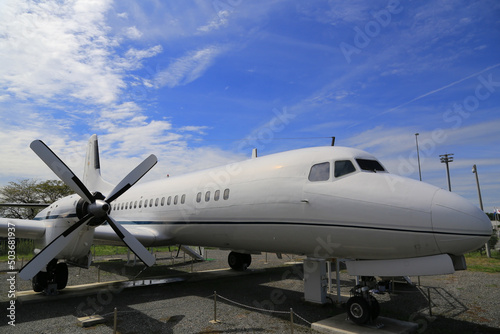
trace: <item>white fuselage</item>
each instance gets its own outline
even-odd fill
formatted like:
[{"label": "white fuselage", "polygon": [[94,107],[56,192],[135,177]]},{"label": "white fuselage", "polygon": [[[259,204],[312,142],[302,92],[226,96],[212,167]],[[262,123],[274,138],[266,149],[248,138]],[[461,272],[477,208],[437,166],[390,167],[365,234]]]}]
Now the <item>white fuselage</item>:
[{"label": "white fuselage", "polygon": [[[425,183],[393,175],[385,171],[362,170],[357,159],[376,160],[372,155],[359,150],[340,147],[319,147],[292,151],[260,157],[229,165],[134,186],[112,204],[111,216],[129,230],[146,246],[156,246],[178,244],[217,247],[242,252],[272,252],[301,254],[318,258],[384,259],[417,257],[448,253],[458,255],[477,248],[486,242],[491,234],[491,224],[483,212],[461,197]],[[49,210],[56,221],[64,210],[69,215],[79,197],[74,196],[60,201],[59,209],[54,204],[39,214],[42,220]],[[109,226],[103,225],[95,228],[95,241],[114,242]],[[340,176],[336,176],[337,161],[351,161],[355,170]],[[329,166],[326,176],[315,179],[311,175],[312,165]],[[73,216],[67,222],[79,220]]]}]

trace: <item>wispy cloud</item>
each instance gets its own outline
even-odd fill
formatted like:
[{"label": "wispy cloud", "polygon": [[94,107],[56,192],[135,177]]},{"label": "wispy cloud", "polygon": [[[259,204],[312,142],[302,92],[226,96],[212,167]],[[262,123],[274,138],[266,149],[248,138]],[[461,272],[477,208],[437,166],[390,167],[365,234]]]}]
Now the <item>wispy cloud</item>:
[{"label": "wispy cloud", "polygon": [[200,27],[198,29],[199,32],[206,33],[210,32],[214,30],[217,30],[228,25],[228,19],[230,12],[227,10],[221,10],[212,18],[208,24]]},{"label": "wispy cloud", "polygon": [[446,89],[454,86],[464,81],[477,76],[480,74],[493,69],[499,66],[500,66],[500,62],[496,64],[488,67],[482,70],[455,81],[451,83],[441,87],[428,92],[412,99],[404,103],[390,109],[382,113],[382,114],[391,112],[396,110],[402,107],[417,101],[421,99],[439,92]]},{"label": "wispy cloud", "polygon": [[155,85],[158,88],[163,86],[172,87],[181,85],[185,85],[197,79],[212,65],[215,58],[222,53],[223,48],[216,46],[209,46],[204,48],[189,52],[188,54],[173,61],[166,70],[159,72],[154,79]]}]

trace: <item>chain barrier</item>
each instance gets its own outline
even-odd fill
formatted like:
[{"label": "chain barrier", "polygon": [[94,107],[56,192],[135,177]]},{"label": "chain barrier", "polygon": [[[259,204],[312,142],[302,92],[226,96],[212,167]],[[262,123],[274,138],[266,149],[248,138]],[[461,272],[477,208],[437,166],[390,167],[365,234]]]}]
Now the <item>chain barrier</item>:
[{"label": "chain barrier", "polygon": [[[231,300],[218,294],[213,294],[209,297],[213,297],[216,296],[219,298],[236,305],[249,309],[257,311],[264,312],[280,314],[284,314],[289,315],[290,311],[280,311],[264,309],[251,306],[239,303]],[[291,312],[301,320],[310,325],[312,324],[294,311],[292,310]]]}]

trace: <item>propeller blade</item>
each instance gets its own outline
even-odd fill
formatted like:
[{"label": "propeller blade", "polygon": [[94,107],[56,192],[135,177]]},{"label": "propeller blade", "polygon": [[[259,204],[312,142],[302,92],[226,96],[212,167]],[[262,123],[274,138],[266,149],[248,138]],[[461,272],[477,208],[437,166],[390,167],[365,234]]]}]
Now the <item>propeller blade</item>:
[{"label": "propeller blade", "polygon": [[149,267],[155,263],[156,259],[137,239],[120,224],[113,219],[112,217],[108,216],[107,221],[116,233],[133,253],[142,261]]},{"label": "propeller blade", "polygon": [[88,220],[92,218],[92,214],[88,214],[79,221],[66,230],[29,261],[19,272],[19,277],[25,280],[31,279],[33,277],[40,271],[72,241],[73,237]]},{"label": "propeller blade", "polygon": [[36,140],[31,143],[30,147],[62,181],[85,200],[89,203],[95,202],[93,196],[85,186],[80,180],[69,168],[47,145],[40,140]]},{"label": "propeller blade", "polygon": [[105,200],[108,203],[110,203],[119,197],[143,177],[157,162],[156,156],[152,154],[147,158],[126,176],[110,193]]}]

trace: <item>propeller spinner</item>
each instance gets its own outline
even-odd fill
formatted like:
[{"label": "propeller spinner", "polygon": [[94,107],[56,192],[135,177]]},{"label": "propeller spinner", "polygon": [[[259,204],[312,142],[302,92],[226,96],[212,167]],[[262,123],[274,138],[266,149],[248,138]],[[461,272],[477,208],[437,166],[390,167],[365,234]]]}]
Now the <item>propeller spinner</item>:
[{"label": "propeller spinner", "polygon": [[157,162],[156,156],[151,155],[147,158],[133,170],[111,191],[109,195],[105,198],[99,193],[92,194],[80,180],[71,170],[46,144],[39,140],[34,140],[30,146],[32,149],[58,177],[82,198],[86,205],[83,206],[82,218],[56,238],[44,248],[30,261],[19,271],[19,277],[26,280],[32,278],[41,270],[70,243],[74,236],[77,235],[81,228],[87,224],[93,226],[97,226],[107,221],[115,232],[122,240],[132,252],[148,266],[152,266],[155,262],[155,258],[136,238],[109,215],[111,208],[110,203],[118,198],[144,176]]}]

